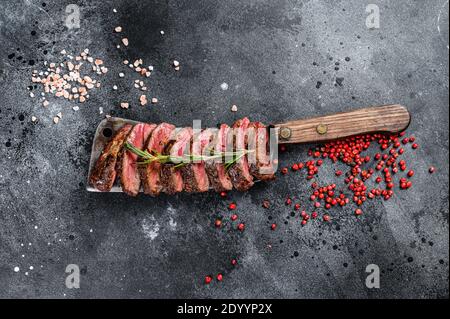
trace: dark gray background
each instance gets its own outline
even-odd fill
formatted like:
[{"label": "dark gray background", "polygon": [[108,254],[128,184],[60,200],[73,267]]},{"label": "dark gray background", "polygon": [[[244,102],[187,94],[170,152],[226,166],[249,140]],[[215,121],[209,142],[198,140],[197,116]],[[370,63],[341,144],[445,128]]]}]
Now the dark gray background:
[{"label": "dark gray background", "polygon": [[[383,297],[414,298],[448,297],[448,128],[448,3],[444,0],[422,1],[268,1],[96,1],[2,0],[0,14],[0,150],[0,297],[40,297],[75,298],[98,297],[153,298],[170,297],[379,298]],[[286,195],[294,196],[307,206],[310,187],[300,175],[283,177],[267,185],[259,184],[246,194],[232,193],[226,201],[213,194],[129,198],[122,194],[100,194],[85,192],[90,146],[97,123],[105,116],[99,114],[99,106],[107,113],[136,120],[190,125],[192,119],[201,119],[206,127],[222,122],[230,123],[243,116],[270,123],[389,103],[401,103],[408,107],[413,115],[409,133],[417,137],[421,149],[406,152],[405,158],[416,171],[413,189],[399,192],[389,201],[372,201],[364,206],[365,215],[358,219],[353,216],[354,207],[332,210],[332,223],[314,222],[302,228],[284,204]],[[58,61],[62,48],[75,55],[88,47],[93,56],[103,58],[110,71],[102,81],[104,87],[91,93],[91,99],[76,112],[70,108],[75,104],[53,98],[47,110],[29,96],[27,90],[33,69],[41,69],[43,61]],[[125,59],[143,58],[146,65],[155,65],[155,72],[147,82],[152,96],[160,98],[158,106],[137,107],[138,92],[130,84],[137,77],[120,63]],[[240,218],[247,224],[246,232],[240,233],[226,225],[221,231],[212,226],[216,215],[230,216],[225,206],[232,200],[237,201]],[[69,30],[64,26],[65,6],[71,2],[79,5],[82,13],[80,30]],[[381,268],[381,289],[371,291],[365,287],[365,267],[373,262]],[[76,263],[81,269],[81,289],[71,291],[65,287],[65,266]],[[381,29],[369,30],[366,26],[366,5],[372,2],[380,5]],[[281,164],[307,160],[308,145],[290,147],[281,157]],[[119,37],[112,32],[119,24],[131,41],[128,49],[116,50]],[[328,162],[322,169],[319,183],[335,182],[333,166]],[[203,285],[204,275],[224,272],[224,282]],[[276,232],[270,231],[269,215],[280,225]],[[267,197],[273,202],[270,210],[264,210],[260,204]],[[181,62],[181,71],[177,73],[169,65],[175,59]],[[128,111],[121,110],[118,105],[122,100],[133,103]],[[53,115],[63,112],[63,118],[57,126],[52,123]],[[234,257],[239,258],[239,267],[232,268],[229,261]],[[436,174],[428,175],[429,165],[437,166]],[[232,104],[238,104],[238,113],[229,112]],[[31,124],[32,115],[39,117],[39,124]],[[117,73],[126,72],[126,79],[119,80]],[[224,81],[230,86],[225,92],[220,86]],[[342,85],[335,85],[336,78],[343,78]],[[114,84],[121,86],[118,92],[111,90]],[[324,84],[316,89],[318,80]]]}]

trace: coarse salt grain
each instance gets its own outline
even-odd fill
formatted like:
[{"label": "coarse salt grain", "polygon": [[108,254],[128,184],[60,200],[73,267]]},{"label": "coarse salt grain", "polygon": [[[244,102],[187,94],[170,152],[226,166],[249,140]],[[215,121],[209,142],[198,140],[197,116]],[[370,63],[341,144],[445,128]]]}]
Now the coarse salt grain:
[{"label": "coarse salt grain", "polygon": [[231,110],[233,112],[237,112],[238,110],[237,106],[236,105],[232,105]]},{"label": "coarse salt grain", "polygon": [[141,95],[139,100],[140,100],[141,107],[142,106],[144,106],[148,103],[146,95]]},{"label": "coarse salt grain", "polygon": [[123,27],[119,26],[115,28],[115,32],[118,33],[122,32],[122,28]]},{"label": "coarse salt grain", "polygon": [[126,109],[130,108],[129,107],[129,103],[125,102],[123,102],[120,104],[121,108]]},{"label": "coarse salt grain", "polygon": [[122,42],[125,46],[128,46],[129,45],[129,41],[128,38],[124,38],[123,37]]},{"label": "coarse salt grain", "polygon": [[154,97],[153,97],[151,101],[153,105],[154,104],[157,104],[158,103],[158,99]]}]

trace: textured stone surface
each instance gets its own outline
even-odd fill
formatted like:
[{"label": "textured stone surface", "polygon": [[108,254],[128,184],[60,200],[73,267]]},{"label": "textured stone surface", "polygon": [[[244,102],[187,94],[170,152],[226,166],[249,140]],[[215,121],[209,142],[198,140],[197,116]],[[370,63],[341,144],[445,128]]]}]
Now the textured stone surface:
[{"label": "textured stone surface", "polygon": [[[0,14],[0,186],[0,297],[50,297],[65,298],[100,297],[273,297],[277,298],[346,297],[370,298],[391,297],[448,297],[448,158],[449,107],[448,100],[448,2],[443,0],[423,1],[384,1],[379,3],[381,15],[380,29],[370,30],[365,26],[365,5],[360,1],[156,1],[77,1],[82,13],[80,29],[68,30],[64,25],[66,1],[4,0]],[[233,193],[224,201],[214,194],[130,198],[122,194],[100,194],[85,192],[90,145],[97,124],[104,116],[99,111],[141,121],[156,122],[165,121],[189,126],[192,119],[201,119],[206,127],[222,122],[230,123],[243,116],[269,123],[388,103],[400,103],[409,107],[413,118],[409,132],[416,136],[421,146],[417,152],[407,152],[406,159],[416,171],[413,189],[398,193],[389,202],[373,201],[364,207],[365,214],[358,220],[353,215],[353,207],[334,210],[330,224],[316,222],[302,228],[283,202],[286,195],[297,196],[306,206],[309,187],[300,176],[288,176],[266,185],[259,184],[246,194]],[[91,93],[91,99],[76,112],[72,111],[73,103],[51,98],[48,109],[27,95],[32,69],[42,67],[43,60],[58,61],[62,48],[75,55],[88,47],[93,55],[103,58],[110,71],[102,81],[102,88]],[[155,72],[146,82],[150,90],[149,97],[156,96],[160,102],[154,106],[138,107],[139,92],[131,86],[137,77],[121,64],[121,60],[139,58],[155,66]],[[226,205],[231,201],[237,201],[239,215],[248,227],[242,234],[227,226],[218,231],[213,225],[216,215],[228,216]],[[373,262],[382,269],[381,290],[368,290],[365,286],[365,267]],[[81,269],[81,289],[71,291],[65,287],[65,266],[76,263]],[[298,145],[281,155],[281,163],[306,160],[308,147]],[[131,43],[127,49],[115,49],[121,38],[112,31],[120,24]],[[207,286],[203,284],[204,275],[224,272],[224,282]],[[319,182],[332,182],[333,167],[324,164]],[[271,210],[264,210],[260,205],[266,197],[272,202]],[[181,72],[175,72],[170,64],[175,59],[181,62]],[[58,111],[64,114],[58,126],[51,121]],[[131,102],[130,110],[121,110],[118,104],[123,101]],[[429,165],[437,166],[437,174],[426,173]],[[232,257],[239,258],[239,267],[230,267]],[[277,231],[269,231],[272,220],[279,224]],[[238,105],[238,113],[229,112],[232,104]],[[39,118],[38,124],[31,124],[31,115]],[[117,77],[118,72],[126,72],[125,80]],[[113,84],[120,86],[117,92],[112,91]],[[220,87],[227,82],[227,91]]]}]

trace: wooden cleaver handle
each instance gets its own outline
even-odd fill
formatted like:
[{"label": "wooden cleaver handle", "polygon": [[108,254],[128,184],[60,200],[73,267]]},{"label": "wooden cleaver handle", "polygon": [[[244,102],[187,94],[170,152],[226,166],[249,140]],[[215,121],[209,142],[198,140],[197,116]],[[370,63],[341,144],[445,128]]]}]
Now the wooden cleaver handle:
[{"label": "wooden cleaver handle", "polygon": [[298,143],[309,143],[342,138],[355,135],[372,133],[377,132],[398,133],[406,129],[410,122],[410,115],[407,109],[403,105],[394,104],[360,109],[353,111],[309,119],[297,120],[275,125],[279,140],[279,144]]}]

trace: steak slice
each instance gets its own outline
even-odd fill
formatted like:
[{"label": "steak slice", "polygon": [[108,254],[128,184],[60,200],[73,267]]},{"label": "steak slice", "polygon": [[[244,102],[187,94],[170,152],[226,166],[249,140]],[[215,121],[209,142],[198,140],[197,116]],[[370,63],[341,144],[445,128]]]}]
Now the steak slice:
[{"label": "steak slice", "polygon": [[267,181],[275,179],[275,174],[274,170],[270,161],[270,157],[267,152],[269,144],[269,137],[266,126],[260,122],[253,122],[249,124],[248,137],[248,150],[254,150],[254,152],[249,153],[248,158],[249,166],[251,175],[258,179],[262,181]]},{"label": "steak slice", "polygon": [[[145,194],[156,196],[160,193],[162,189],[161,180],[161,174],[160,176],[162,166],[160,162],[155,161],[146,165],[142,171],[142,178],[143,186]],[[175,131],[175,126],[167,123],[160,123],[153,131],[148,141],[146,148],[149,153],[157,152],[162,154],[166,146],[169,142],[173,135],[174,129]]]},{"label": "steak slice", "polygon": [[[232,184],[237,190],[242,191],[246,191],[254,185],[253,178],[249,170],[247,155],[244,155],[239,159],[229,168],[228,173],[231,179]],[[244,118],[235,122],[233,128],[235,151],[246,150],[246,144],[247,130],[250,122],[248,118]]]},{"label": "steak slice", "polygon": [[[162,166],[161,177],[161,181],[163,192],[170,194],[174,194],[183,190],[183,180],[182,175],[180,169],[175,166],[179,163],[173,164],[165,164]],[[176,134],[174,143],[166,147],[165,154],[171,155],[171,157],[182,157],[189,146],[192,135],[192,129],[188,128],[180,129]]]},{"label": "steak slice", "polygon": [[116,165],[118,156],[121,151],[126,138],[131,130],[133,126],[129,124],[126,124],[120,129],[106,146],[103,150],[95,165],[90,177],[89,181],[91,186],[102,192],[107,192],[111,190],[115,181],[117,173],[116,170]]},{"label": "steak slice", "polygon": [[[131,196],[137,196],[139,192],[141,184],[140,173],[138,166],[138,155],[137,155],[129,150],[124,150],[122,157],[122,163],[120,173],[120,179],[122,190],[126,193]],[[129,143],[133,145],[138,149],[143,150],[146,142],[152,131],[156,128],[156,124],[150,124],[140,123],[133,127],[126,140]]]},{"label": "steak slice", "polygon": [[[198,193],[207,192],[209,189],[209,184],[208,175],[206,175],[205,165],[205,161],[193,161],[193,163],[185,164],[181,169],[181,173],[183,177],[184,185],[184,190],[189,193]],[[205,130],[193,137],[192,142],[192,155],[195,156],[207,155],[208,154],[203,154],[203,150],[211,143],[212,138],[214,135],[211,130]]]},{"label": "steak slice", "polygon": [[[218,159],[205,162],[205,168],[211,185],[216,192],[228,191],[232,190],[233,186],[222,159]],[[229,126],[225,124],[222,124],[219,129],[215,138],[214,152],[215,154],[225,152],[227,151],[227,142],[233,135],[229,134],[231,130]]]}]

